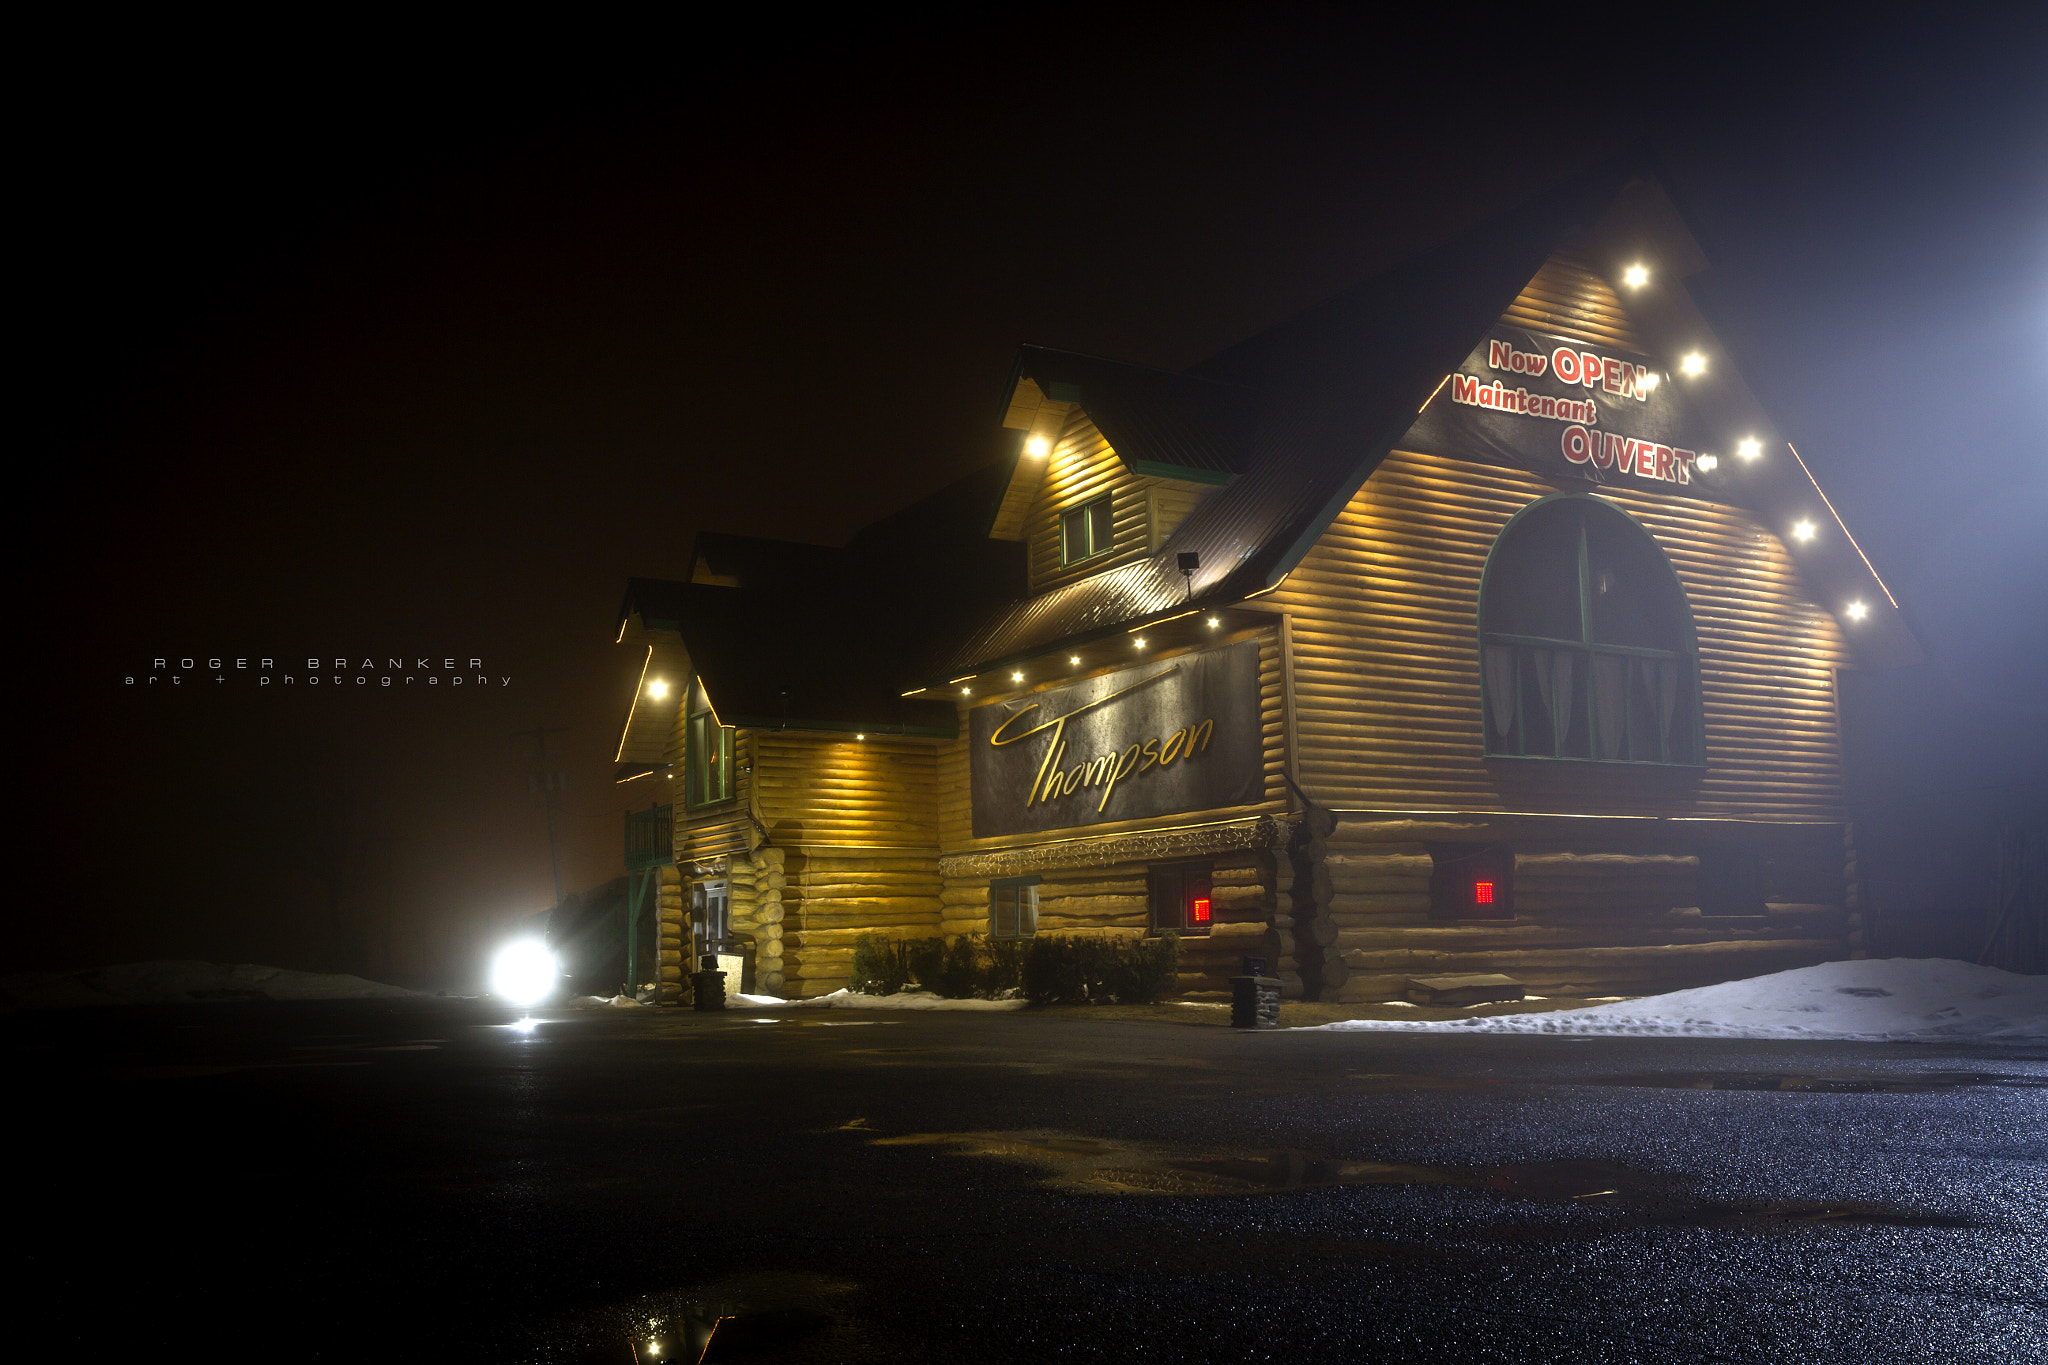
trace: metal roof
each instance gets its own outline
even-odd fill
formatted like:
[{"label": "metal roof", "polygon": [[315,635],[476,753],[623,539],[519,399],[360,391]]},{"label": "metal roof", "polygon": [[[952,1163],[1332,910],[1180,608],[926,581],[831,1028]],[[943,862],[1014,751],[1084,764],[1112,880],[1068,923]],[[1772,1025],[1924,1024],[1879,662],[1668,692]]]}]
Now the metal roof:
[{"label": "metal roof", "polygon": [[[1230,461],[1238,476],[1199,504],[1153,557],[1008,603],[969,631],[916,681],[933,684],[1196,606],[1224,606],[1276,585],[1303,557],[1408,428],[1434,392],[1557,249],[1570,245],[1614,246],[1617,234],[1654,235],[1693,270],[1705,259],[1663,192],[1647,155],[1633,152],[1255,336],[1177,378],[1214,383],[1171,386],[1150,371],[1026,348],[1022,372],[1058,384],[1063,373],[1082,389],[1078,397],[1114,447],[1119,444],[1105,413],[1143,413],[1133,432],[1171,432],[1177,448]],[[1845,528],[1842,540],[1799,556],[1826,602],[1867,598],[1872,616],[1858,630],[1858,657],[1882,665],[1914,662],[1919,646]],[[1744,501],[1775,508],[1818,489],[1795,456],[1748,473]],[[1715,393],[1700,395],[1729,429],[1751,428],[1756,403],[1729,363]],[[1192,596],[1176,565],[1180,552],[1200,555]],[[1694,314],[1668,332],[1696,337],[1707,330]],[[1184,394],[1188,406],[1167,413]]]},{"label": "metal roof", "polygon": [[1049,396],[1084,408],[1122,462],[1134,472],[1220,483],[1243,470],[1256,424],[1256,393],[1239,385],[1029,345],[1021,347],[1010,387],[1028,376]]},{"label": "metal roof", "polygon": [[839,548],[719,534],[702,536],[696,548],[717,572],[738,578],[739,586],[631,578],[618,616],[621,627],[636,613],[644,629],[678,636],[722,723],[764,728],[818,729],[951,736],[958,718],[950,704],[904,698],[902,678],[926,662],[936,623],[983,617],[1023,580],[1023,546],[987,540],[979,532],[1002,469],[994,463],[871,525]]}]

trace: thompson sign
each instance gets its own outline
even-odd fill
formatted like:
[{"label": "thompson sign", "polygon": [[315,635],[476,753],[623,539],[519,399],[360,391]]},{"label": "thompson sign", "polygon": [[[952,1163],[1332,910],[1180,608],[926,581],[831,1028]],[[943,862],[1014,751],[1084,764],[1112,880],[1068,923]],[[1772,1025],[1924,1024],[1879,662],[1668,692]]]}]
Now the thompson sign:
[{"label": "thompson sign", "polygon": [[1497,325],[1438,391],[1399,444],[1405,449],[1464,458],[1489,458],[1556,479],[1575,479],[1607,485],[1621,483],[1725,501],[1724,486],[1712,471],[1715,464],[1692,431],[1690,414],[1673,386],[1662,383],[1649,358],[1631,353],[1593,349],[1568,340]]},{"label": "thompson sign", "polygon": [[977,708],[969,716],[973,835],[978,838],[1109,822],[1252,803],[1263,794],[1257,643],[1247,642],[1093,678],[1073,686]]}]

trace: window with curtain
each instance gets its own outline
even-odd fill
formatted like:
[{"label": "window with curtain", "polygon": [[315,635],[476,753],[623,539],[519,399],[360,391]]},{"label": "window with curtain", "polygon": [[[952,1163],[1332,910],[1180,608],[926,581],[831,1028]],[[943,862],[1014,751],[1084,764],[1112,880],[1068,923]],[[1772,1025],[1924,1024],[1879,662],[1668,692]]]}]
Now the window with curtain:
[{"label": "window with curtain", "polygon": [[1675,765],[1701,763],[1698,656],[1689,608],[1680,582],[1660,547],[1644,528],[1611,503],[1585,495],[1563,494],[1534,502],[1508,523],[1491,551],[1482,581],[1479,616],[1486,754],[1490,755]]}]

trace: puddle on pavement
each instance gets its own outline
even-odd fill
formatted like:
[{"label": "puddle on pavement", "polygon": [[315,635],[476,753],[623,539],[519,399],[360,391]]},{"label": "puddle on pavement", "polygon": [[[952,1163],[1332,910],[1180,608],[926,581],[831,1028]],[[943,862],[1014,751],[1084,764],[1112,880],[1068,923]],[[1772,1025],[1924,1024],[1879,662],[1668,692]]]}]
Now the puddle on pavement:
[{"label": "puddle on pavement", "polygon": [[[1657,1224],[1776,1231],[1833,1226],[1959,1228],[1979,1226],[1973,1219],[1873,1202],[1700,1204],[1687,1195],[1690,1178],[1653,1173],[1607,1161],[1567,1159],[1498,1166],[1461,1167],[1339,1160],[1288,1149],[1249,1154],[1191,1155],[1148,1144],[1054,1134],[982,1133],[921,1133],[871,1139],[875,1146],[942,1146],[970,1156],[1020,1161],[1043,1170],[1051,1187],[1078,1192],[1132,1196],[1252,1196],[1347,1186],[1436,1186],[1493,1191],[1516,1198],[1631,1210]],[[865,1121],[857,1120],[846,1128],[862,1132]]]},{"label": "puddle on pavement", "polygon": [[901,1353],[885,1350],[852,1311],[855,1285],[811,1274],[788,1272],[758,1272],[733,1275],[707,1285],[654,1294],[587,1320],[563,1324],[563,1333],[581,1339],[572,1358],[590,1365],[718,1365],[722,1362],[788,1362],[792,1365],[863,1362],[899,1359]]},{"label": "puddle on pavement", "polygon": [[1434,1185],[1496,1190],[1523,1197],[1543,1199],[1585,1199],[1632,1192],[1667,1191],[1670,1180],[1611,1163],[1570,1160],[1501,1167],[1438,1167],[1411,1164],[1339,1160],[1290,1149],[1250,1154],[1189,1155],[1141,1143],[1030,1133],[922,1133],[873,1139],[875,1146],[940,1145],[971,1156],[1019,1160],[1043,1169],[1054,1187],[1080,1191],[1134,1195],[1237,1196],[1310,1190],[1346,1185]]}]

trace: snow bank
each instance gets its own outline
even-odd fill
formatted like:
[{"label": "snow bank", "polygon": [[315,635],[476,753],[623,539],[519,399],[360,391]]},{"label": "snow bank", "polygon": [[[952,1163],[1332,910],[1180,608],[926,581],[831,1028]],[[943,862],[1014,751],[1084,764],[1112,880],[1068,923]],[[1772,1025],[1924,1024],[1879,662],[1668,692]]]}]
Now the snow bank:
[{"label": "snow bank", "polygon": [[1887,959],[1829,963],[1723,984],[1575,1010],[1442,1021],[1343,1021],[1321,1026],[1324,1030],[1623,1036],[1687,1036],[1762,1039],[2007,1042],[2048,1042],[2048,977],[2022,975],[1946,959]]},{"label": "snow bank", "polygon": [[864,995],[842,989],[826,995],[786,1002],[794,1006],[817,1008],[847,1008],[881,1010],[1004,1011],[1024,1009],[1028,1002],[1022,999],[1005,1000],[949,999],[930,992],[906,992],[885,996]]},{"label": "snow bank", "polygon": [[219,964],[197,961],[161,961],[129,964],[70,972],[16,975],[0,980],[0,1004],[19,1010],[246,1000],[284,1001],[409,998],[421,993],[348,975],[309,973],[252,964]]}]

